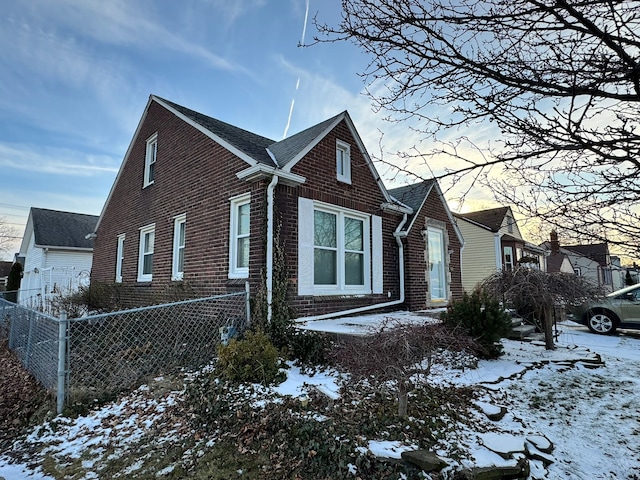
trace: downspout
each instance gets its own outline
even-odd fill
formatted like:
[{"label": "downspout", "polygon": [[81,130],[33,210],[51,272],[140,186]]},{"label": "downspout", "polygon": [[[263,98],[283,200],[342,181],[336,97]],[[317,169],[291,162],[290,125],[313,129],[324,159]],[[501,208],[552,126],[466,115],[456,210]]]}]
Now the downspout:
[{"label": "downspout", "polygon": [[279,178],[275,172],[267,188],[267,228],[266,263],[267,317],[267,323],[271,323],[272,315],[273,280],[273,254],[274,246],[273,242],[274,226],[274,190]]},{"label": "downspout", "polygon": [[399,277],[400,299],[388,302],[360,307],[348,310],[313,316],[304,317],[296,319],[296,322],[301,322],[321,320],[359,313],[372,310],[398,305],[404,303],[405,299],[404,263],[404,251],[402,239],[407,236],[407,232],[402,231],[409,215],[405,213],[401,222],[396,229],[393,235],[398,245]]}]

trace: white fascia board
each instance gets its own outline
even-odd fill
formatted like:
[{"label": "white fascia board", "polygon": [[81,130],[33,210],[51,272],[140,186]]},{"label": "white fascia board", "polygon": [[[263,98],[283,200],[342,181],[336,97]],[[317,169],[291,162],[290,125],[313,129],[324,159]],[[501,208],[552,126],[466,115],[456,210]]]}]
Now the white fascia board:
[{"label": "white fascia board", "polygon": [[209,130],[196,122],[187,117],[183,114],[164,102],[160,99],[152,95],[151,98],[182,120],[208,137],[250,165],[255,165],[259,162],[218,136],[214,134]]},{"label": "white fascia board", "polygon": [[126,152],[115,179],[111,187],[110,191],[101,211],[93,233],[97,232],[100,225],[108,204],[109,204],[112,198],[114,190],[120,179],[125,165],[128,161],[133,145],[139,134],[141,127],[145,120],[151,103],[154,98],[151,94],[147,103]]},{"label": "white fascia board", "polygon": [[252,181],[262,178],[270,178],[275,175],[279,177],[281,183],[290,186],[297,186],[306,182],[306,178],[302,176],[260,163],[251,167],[241,171],[236,174],[237,178],[241,180]]},{"label": "white fascia board", "polygon": [[366,149],[364,144],[351,119],[347,111],[345,112],[344,117],[348,127],[368,165],[375,180],[388,203],[392,203],[392,199],[385,186],[373,162]]},{"label": "white fascia board", "polygon": [[27,223],[25,227],[25,231],[24,231],[20,246],[19,253],[24,253],[25,255],[28,250],[30,238],[34,235],[33,222],[32,213],[30,208],[30,210]]},{"label": "white fascia board", "polygon": [[287,163],[283,169],[283,171],[290,172],[292,167],[296,165],[300,160],[306,156],[309,151],[313,148],[331,131],[342,121],[345,116],[344,113],[337,116],[335,120],[322,132],[314,138],[314,140],[308,143],[305,148],[298,153],[292,160]]},{"label": "white fascia board", "polygon": [[91,253],[93,250],[93,248],[79,247],[68,247],[52,245],[45,245],[35,244],[34,247],[39,248],[51,250],[70,251],[83,252],[87,252]]}]

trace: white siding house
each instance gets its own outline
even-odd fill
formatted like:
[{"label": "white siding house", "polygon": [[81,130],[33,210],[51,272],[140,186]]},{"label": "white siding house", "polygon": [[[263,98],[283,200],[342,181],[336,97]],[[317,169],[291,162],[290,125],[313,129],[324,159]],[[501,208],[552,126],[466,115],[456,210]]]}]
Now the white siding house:
[{"label": "white siding house", "polygon": [[68,294],[78,289],[80,285],[88,284],[92,263],[93,249],[92,240],[85,237],[94,230],[98,216],[36,208],[31,208],[20,248],[19,256],[24,257],[24,270],[18,298],[20,305],[41,306],[52,293]]}]

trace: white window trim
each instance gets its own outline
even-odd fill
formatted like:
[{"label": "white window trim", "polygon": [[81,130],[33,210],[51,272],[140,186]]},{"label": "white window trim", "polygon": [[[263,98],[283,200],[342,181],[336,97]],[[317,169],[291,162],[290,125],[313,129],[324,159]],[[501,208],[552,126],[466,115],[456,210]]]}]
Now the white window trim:
[{"label": "white window trim", "polygon": [[[148,282],[152,281],[152,274],[143,274],[144,258],[144,241],[145,235],[152,232],[155,234],[155,223],[139,228],[140,233],[139,244],[138,267],[138,273],[137,282]],[[154,245],[152,251],[147,253],[154,254],[155,244],[155,235],[154,238]]]},{"label": "white window trim", "polygon": [[[351,185],[351,166],[350,145],[342,141],[338,140],[336,142],[336,168],[337,180]],[[338,153],[339,151],[343,152],[343,159],[344,163],[343,168],[345,170],[341,173],[338,168]]]},{"label": "white window trim", "polygon": [[[314,296],[341,295],[363,295],[372,293],[371,282],[371,216],[357,211],[342,208],[332,205],[314,201],[314,211],[320,211],[332,214],[337,216],[337,280],[336,285],[313,285]],[[363,222],[363,236],[364,270],[363,274],[364,280],[364,285],[346,285],[345,280],[346,276],[345,265],[344,223],[345,217],[352,218]],[[314,276],[312,273],[312,280]]]},{"label": "white window trim", "polygon": [[[230,198],[230,219],[229,242],[229,265],[228,278],[235,279],[248,278],[249,274],[249,267],[237,267],[237,246],[239,237],[237,233],[238,221],[238,209],[242,206],[250,203],[251,193],[246,193]],[[247,235],[250,239],[250,231]]]},{"label": "white window trim", "polygon": [[[186,214],[182,214],[174,217],[174,237],[173,242],[172,265],[172,280],[179,281],[183,279],[184,261],[184,250],[186,243]],[[180,238],[179,234],[181,225],[184,225],[185,231],[185,244],[181,245],[179,244]],[[183,252],[183,270],[179,270],[179,255],[181,249]]]},{"label": "white window trim", "polygon": [[122,271],[124,258],[124,250],[125,234],[121,234],[117,236],[116,266],[115,283],[122,283],[123,279],[122,275]]},{"label": "white window trim", "polygon": [[[435,296],[432,281],[429,275],[429,296],[430,302],[438,302],[436,303],[446,302],[448,299],[449,281],[447,273],[448,267],[448,260],[447,256],[448,246],[446,231],[446,229],[437,226],[429,225],[427,228],[427,247],[429,240],[429,233],[437,233],[441,242],[442,254],[442,258],[440,275],[444,283],[443,288],[443,296]],[[431,270],[430,255],[429,256],[428,261],[429,273]]]},{"label": "white window trim", "polygon": [[[149,181],[149,175],[151,164],[155,164],[157,160],[157,142],[158,134],[156,133],[150,137],[146,140],[145,155],[145,165],[144,170],[143,189],[153,184],[154,180]],[[155,170],[154,172],[154,179],[155,179]],[[153,147],[155,144],[155,148]]]}]

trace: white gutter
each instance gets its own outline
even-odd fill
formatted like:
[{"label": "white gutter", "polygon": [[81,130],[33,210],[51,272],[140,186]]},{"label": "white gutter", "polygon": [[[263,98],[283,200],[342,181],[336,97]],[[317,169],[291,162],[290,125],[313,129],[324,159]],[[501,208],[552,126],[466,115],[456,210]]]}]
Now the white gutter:
[{"label": "white gutter", "polygon": [[274,190],[279,178],[275,172],[267,188],[267,231],[266,260],[266,278],[267,300],[267,323],[271,323],[272,315],[273,280],[273,256],[274,212]]},{"label": "white gutter", "polygon": [[408,215],[409,214],[405,213],[401,222],[398,226],[393,234],[398,245],[399,265],[399,275],[400,297],[398,300],[356,308],[352,309],[314,316],[302,317],[295,320],[297,322],[301,322],[321,320],[354,314],[377,309],[398,305],[404,303],[405,299],[404,263],[404,255],[402,238],[407,236],[407,232],[401,231],[407,221]]}]

